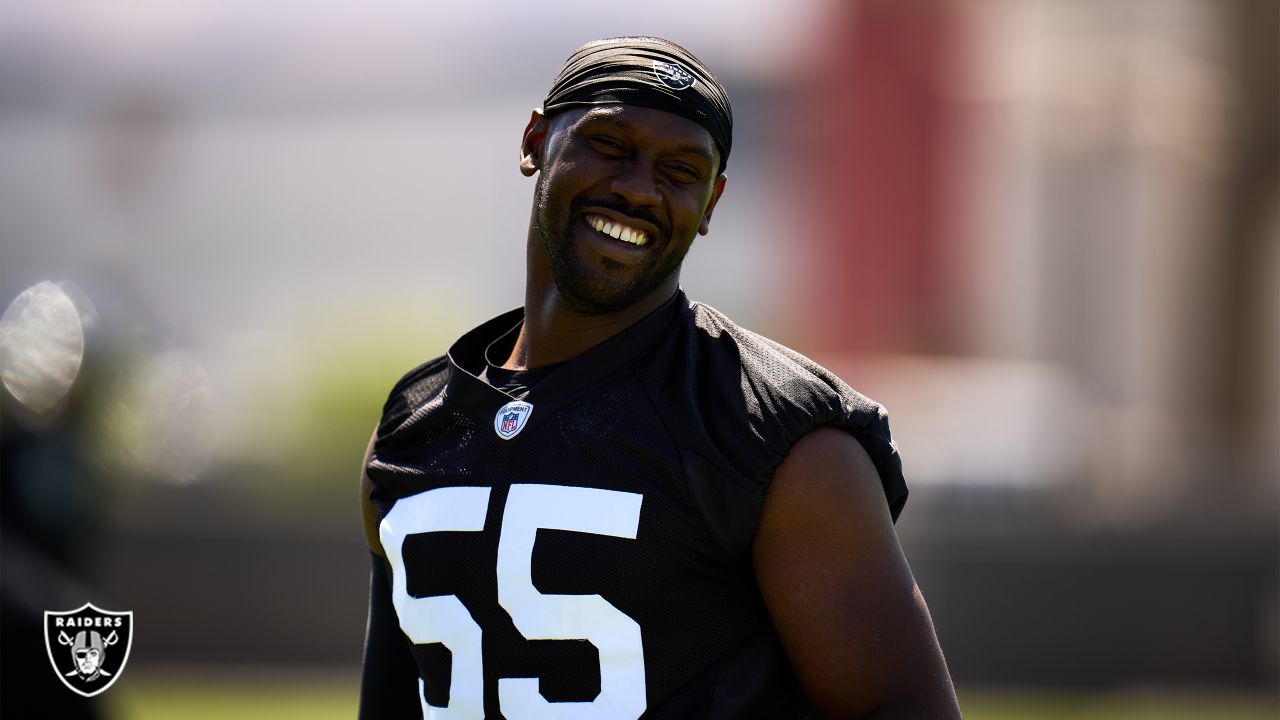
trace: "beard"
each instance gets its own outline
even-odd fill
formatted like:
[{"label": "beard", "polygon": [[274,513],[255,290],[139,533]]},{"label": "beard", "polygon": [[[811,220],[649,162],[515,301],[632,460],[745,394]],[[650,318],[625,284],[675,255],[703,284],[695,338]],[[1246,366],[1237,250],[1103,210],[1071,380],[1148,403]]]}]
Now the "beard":
[{"label": "beard", "polygon": [[[681,251],[668,254],[664,253],[671,241],[670,228],[650,212],[631,206],[619,198],[576,198],[563,216],[558,216],[551,207],[540,174],[537,189],[537,225],[548,255],[558,294],[568,306],[584,314],[604,314],[622,310],[635,304],[661,286],[677,273],[689,248],[687,243]],[[578,228],[583,208],[587,206],[606,208],[627,216],[645,220],[659,229],[660,237],[649,238],[650,246],[646,261],[627,276],[620,273],[624,266],[609,258],[602,258],[594,262],[587,262],[577,250],[575,233],[584,231]]]}]

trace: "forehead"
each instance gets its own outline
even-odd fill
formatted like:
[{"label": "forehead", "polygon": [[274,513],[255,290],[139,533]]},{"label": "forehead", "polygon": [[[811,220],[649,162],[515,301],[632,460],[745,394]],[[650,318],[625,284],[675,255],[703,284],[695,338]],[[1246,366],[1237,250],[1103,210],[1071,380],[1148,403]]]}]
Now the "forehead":
[{"label": "forehead", "polygon": [[601,128],[611,128],[654,142],[662,142],[681,149],[706,155],[714,160],[717,156],[715,143],[709,132],[699,124],[682,116],[665,111],[636,105],[616,104],[605,104],[563,113],[565,126],[572,129]]}]

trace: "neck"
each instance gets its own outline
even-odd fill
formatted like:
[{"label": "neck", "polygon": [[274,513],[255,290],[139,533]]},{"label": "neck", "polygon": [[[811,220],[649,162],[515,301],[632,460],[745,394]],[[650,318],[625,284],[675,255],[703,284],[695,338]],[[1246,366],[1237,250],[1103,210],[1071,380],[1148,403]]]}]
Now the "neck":
[{"label": "neck", "polygon": [[667,301],[678,289],[678,273],[639,301],[620,310],[604,313],[585,313],[570,306],[558,292],[543,243],[535,228],[531,227],[528,239],[525,299],[525,318],[511,352],[502,367],[510,369],[534,368],[570,360],[631,326]]}]

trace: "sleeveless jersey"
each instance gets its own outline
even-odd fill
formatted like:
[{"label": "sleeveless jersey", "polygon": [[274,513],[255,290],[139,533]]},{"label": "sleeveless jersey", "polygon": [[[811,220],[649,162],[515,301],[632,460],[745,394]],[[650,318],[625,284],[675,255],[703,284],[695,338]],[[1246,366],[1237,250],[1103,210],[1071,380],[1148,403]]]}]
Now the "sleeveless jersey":
[{"label": "sleeveless jersey", "polygon": [[632,326],[557,368],[537,383],[520,404],[475,376],[484,367],[486,346],[522,322],[522,309],[499,316],[463,336],[444,356],[414,369],[395,386],[387,402],[366,469],[399,624],[412,646],[425,718],[798,718],[810,713],[757,589],[749,551],[768,483],[795,440],[819,425],[837,425],[861,441],[879,472],[895,521],[908,494],[883,410],[811,360],[730,322],[725,316],[678,293],[671,300]]}]

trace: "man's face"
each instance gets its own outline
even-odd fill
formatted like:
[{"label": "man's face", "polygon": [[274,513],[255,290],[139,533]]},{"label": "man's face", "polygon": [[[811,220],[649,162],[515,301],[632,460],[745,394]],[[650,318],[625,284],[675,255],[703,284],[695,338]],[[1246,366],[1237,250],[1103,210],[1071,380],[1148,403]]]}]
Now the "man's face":
[{"label": "man's face", "polygon": [[672,113],[631,105],[608,105],[565,111],[549,119],[537,167],[540,173],[535,194],[535,222],[544,241],[559,294],[569,305],[582,312],[605,313],[627,308],[678,277],[678,271],[696,233],[706,233],[711,212],[723,188],[723,177],[717,177],[718,153],[710,134],[698,124]]},{"label": "man's face", "polygon": [[75,655],[76,663],[80,673],[85,676],[93,675],[96,672],[101,660],[101,651],[94,648],[84,648],[75,650]]}]

